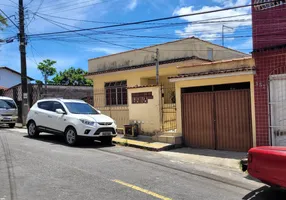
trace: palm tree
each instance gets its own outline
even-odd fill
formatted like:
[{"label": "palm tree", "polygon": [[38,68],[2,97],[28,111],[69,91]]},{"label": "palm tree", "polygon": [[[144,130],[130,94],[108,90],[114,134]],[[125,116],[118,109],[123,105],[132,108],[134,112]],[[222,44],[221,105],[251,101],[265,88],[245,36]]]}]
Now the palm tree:
[{"label": "palm tree", "polygon": [[3,26],[7,26],[8,24],[7,23],[7,19],[0,14],[0,28],[2,31],[3,27]]}]

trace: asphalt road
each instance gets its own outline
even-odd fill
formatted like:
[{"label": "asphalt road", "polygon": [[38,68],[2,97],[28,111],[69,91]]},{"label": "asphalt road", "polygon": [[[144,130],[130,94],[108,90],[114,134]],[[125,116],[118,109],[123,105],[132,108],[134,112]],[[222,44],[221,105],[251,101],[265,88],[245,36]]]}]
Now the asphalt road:
[{"label": "asphalt road", "polygon": [[170,199],[205,200],[227,200],[238,199],[265,200],[272,199],[281,200],[286,200],[286,195],[284,191],[272,190],[265,186],[254,190],[247,186],[236,186],[230,182],[223,181],[212,177],[206,174],[201,176],[195,174],[195,168],[190,174],[187,170],[176,169],[176,165],[160,164],[153,160],[157,155],[155,152],[147,152],[137,149],[132,149],[132,156],[122,153],[124,147],[116,146],[103,146],[99,143],[86,143],[76,147],[70,147],[66,146],[61,138],[53,135],[42,135],[37,139],[29,139],[24,131],[11,130],[7,128],[0,128],[0,200],[49,200],[53,199],[60,200],[73,200],[77,199],[84,200],[93,200],[97,199],[101,200],[110,199],[126,200],[141,199],[161,199],[166,200]]}]

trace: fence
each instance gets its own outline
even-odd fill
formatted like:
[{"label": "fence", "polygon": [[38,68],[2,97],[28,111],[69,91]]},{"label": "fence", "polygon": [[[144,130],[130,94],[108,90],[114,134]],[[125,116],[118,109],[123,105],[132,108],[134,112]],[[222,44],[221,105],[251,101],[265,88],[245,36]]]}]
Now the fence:
[{"label": "fence", "polygon": [[[129,110],[127,102],[127,98],[126,100],[122,100],[122,90],[126,89],[127,88],[123,88],[123,89],[119,91],[117,90],[114,94],[111,90],[111,93],[107,93],[104,89],[95,89],[94,92],[94,106],[104,114],[111,117],[112,118],[116,121],[118,128],[123,128],[125,124],[129,124]],[[110,101],[109,103],[106,101]],[[120,98],[121,100],[118,99]],[[113,102],[118,102],[116,103]],[[112,105],[109,104],[114,104]]]},{"label": "fence", "polygon": [[[85,101],[92,105],[93,105],[93,96],[92,94],[93,88],[89,86],[70,86],[48,85],[47,88],[47,94],[44,94],[44,90],[43,85],[35,84],[28,84],[28,99],[29,107],[31,107],[36,101],[40,99],[49,97],[54,98],[61,98],[80,99]],[[22,90],[21,85],[16,85],[4,91],[2,95],[12,98],[13,98],[16,103],[18,107],[18,122],[22,122]]]},{"label": "fence", "polygon": [[163,85],[161,86],[162,90],[162,131],[165,132],[176,132],[177,127],[176,110],[176,103],[175,88],[175,84],[170,84],[166,85]]}]

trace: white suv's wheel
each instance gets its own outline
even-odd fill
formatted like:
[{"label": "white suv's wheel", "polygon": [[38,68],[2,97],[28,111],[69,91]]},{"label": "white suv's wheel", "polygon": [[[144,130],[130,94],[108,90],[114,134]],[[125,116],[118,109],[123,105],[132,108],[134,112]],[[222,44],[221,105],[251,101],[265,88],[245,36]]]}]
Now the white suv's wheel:
[{"label": "white suv's wheel", "polygon": [[65,140],[68,145],[73,146],[76,144],[77,140],[77,134],[75,129],[71,127],[70,127],[66,129],[65,136]]},{"label": "white suv's wheel", "polygon": [[37,129],[36,125],[34,121],[30,121],[32,122],[29,122],[27,129],[28,127],[28,133],[29,137],[34,138],[32,137],[36,137],[40,134],[39,133]]}]

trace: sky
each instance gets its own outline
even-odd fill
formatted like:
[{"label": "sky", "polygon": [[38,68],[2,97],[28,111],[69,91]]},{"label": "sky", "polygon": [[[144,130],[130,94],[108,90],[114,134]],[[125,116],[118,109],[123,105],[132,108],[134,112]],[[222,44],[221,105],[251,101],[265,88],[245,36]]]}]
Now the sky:
[{"label": "sky", "polygon": [[[76,33],[37,36],[36,34],[72,30],[77,29],[98,27],[122,23],[189,14],[203,12],[241,5],[249,4],[251,0],[137,0],[75,0],[71,1],[67,0],[24,0],[25,10],[25,18],[27,41],[27,74],[35,79],[42,80],[41,74],[37,69],[37,64],[45,59],[49,59],[57,61],[56,67],[57,71],[61,71],[70,67],[81,68],[88,71],[88,59],[99,57],[138,48],[171,41],[193,36],[221,45],[222,26],[224,25],[225,39],[225,46],[247,53],[252,52],[251,23],[251,12],[250,7],[208,14],[185,17],[145,24],[103,29]],[[11,68],[20,72],[20,62],[19,45],[16,38],[14,42],[0,45],[0,66],[6,66]],[[0,0],[0,7],[16,24],[19,21],[17,12],[18,0]],[[7,39],[16,36],[18,32],[17,28],[10,21],[8,26],[2,32],[0,29],[0,39]]]}]

